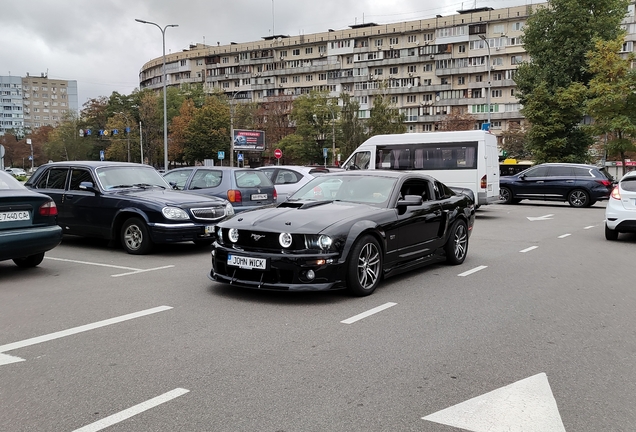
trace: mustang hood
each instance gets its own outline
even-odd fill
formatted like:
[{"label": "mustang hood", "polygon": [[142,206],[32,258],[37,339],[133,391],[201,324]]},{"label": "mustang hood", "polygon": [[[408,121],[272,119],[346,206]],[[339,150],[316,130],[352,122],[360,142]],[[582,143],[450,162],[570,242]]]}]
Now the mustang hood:
[{"label": "mustang hood", "polygon": [[241,229],[258,231],[306,233],[317,233],[336,223],[349,219],[363,219],[382,210],[376,207],[363,204],[343,202],[295,202],[291,203],[288,201],[278,206],[265,208],[242,213],[222,224],[225,227],[233,227]]},{"label": "mustang hood", "polygon": [[226,201],[219,198],[207,196],[187,193],[171,190],[165,190],[157,188],[152,188],[144,189],[140,188],[138,189],[128,189],[116,192],[119,194],[124,195],[129,198],[134,198],[140,201],[149,201],[155,203],[159,202],[165,205],[183,205],[187,206],[195,204],[202,205],[222,205]]}]

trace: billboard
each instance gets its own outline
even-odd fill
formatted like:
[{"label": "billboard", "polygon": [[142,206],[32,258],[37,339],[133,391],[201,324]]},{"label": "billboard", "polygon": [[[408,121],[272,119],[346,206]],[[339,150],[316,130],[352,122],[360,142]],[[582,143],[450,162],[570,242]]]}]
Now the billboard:
[{"label": "billboard", "polygon": [[238,130],[236,129],[233,131],[234,135],[234,150],[250,150],[263,151],[265,147],[265,138],[264,131],[244,130]]}]

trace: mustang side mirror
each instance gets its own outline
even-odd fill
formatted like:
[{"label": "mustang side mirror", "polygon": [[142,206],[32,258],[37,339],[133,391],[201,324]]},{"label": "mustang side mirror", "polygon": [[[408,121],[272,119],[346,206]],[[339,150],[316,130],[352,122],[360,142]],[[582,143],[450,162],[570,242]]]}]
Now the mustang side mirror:
[{"label": "mustang side mirror", "polygon": [[397,205],[400,206],[417,206],[422,205],[423,201],[422,196],[420,195],[407,195],[402,199],[398,200]]}]

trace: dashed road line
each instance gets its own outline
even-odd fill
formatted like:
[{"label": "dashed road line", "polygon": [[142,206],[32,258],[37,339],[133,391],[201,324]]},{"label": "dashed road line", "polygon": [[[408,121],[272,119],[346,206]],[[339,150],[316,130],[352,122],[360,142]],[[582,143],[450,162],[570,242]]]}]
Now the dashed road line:
[{"label": "dashed road line", "polygon": [[111,426],[121,422],[143,412],[167,402],[188,393],[189,390],[181,388],[176,388],[176,389],[124,410],[107,417],[98,421],[77,429],[72,432],[97,432]]},{"label": "dashed road line", "polygon": [[345,320],[341,321],[341,323],[346,324],[351,324],[362,319],[382,311],[396,305],[397,303],[389,302],[377,307],[369,310],[360,314],[354,316]]},{"label": "dashed road line", "polygon": [[588,226],[583,229],[588,230],[595,227],[594,225],[592,226]]},{"label": "dashed road line", "polygon": [[533,250],[538,248],[538,246],[532,246],[530,247],[529,247],[525,249],[518,251],[521,253],[526,253]]},{"label": "dashed road line", "polygon": [[568,234],[564,234],[560,236],[557,237],[560,239],[565,238],[571,236],[571,235],[569,232]]},{"label": "dashed road line", "polygon": [[458,276],[463,277],[464,277],[482,270],[488,267],[489,266],[486,266],[482,265],[462,273],[458,274]]}]

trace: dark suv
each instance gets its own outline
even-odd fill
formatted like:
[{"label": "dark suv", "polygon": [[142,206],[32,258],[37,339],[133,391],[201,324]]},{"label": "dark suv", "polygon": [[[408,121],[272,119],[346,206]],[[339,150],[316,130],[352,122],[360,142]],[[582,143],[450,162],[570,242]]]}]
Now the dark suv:
[{"label": "dark suv", "polygon": [[608,199],[613,187],[614,180],[604,169],[593,165],[560,163],[547,163],[532,167],[512,176],[500,176],[500,199],[507,204],[515,204],[524,199],[552,201],[567,201],[572,207],[587,207],[593,205],[596,201]]}]

